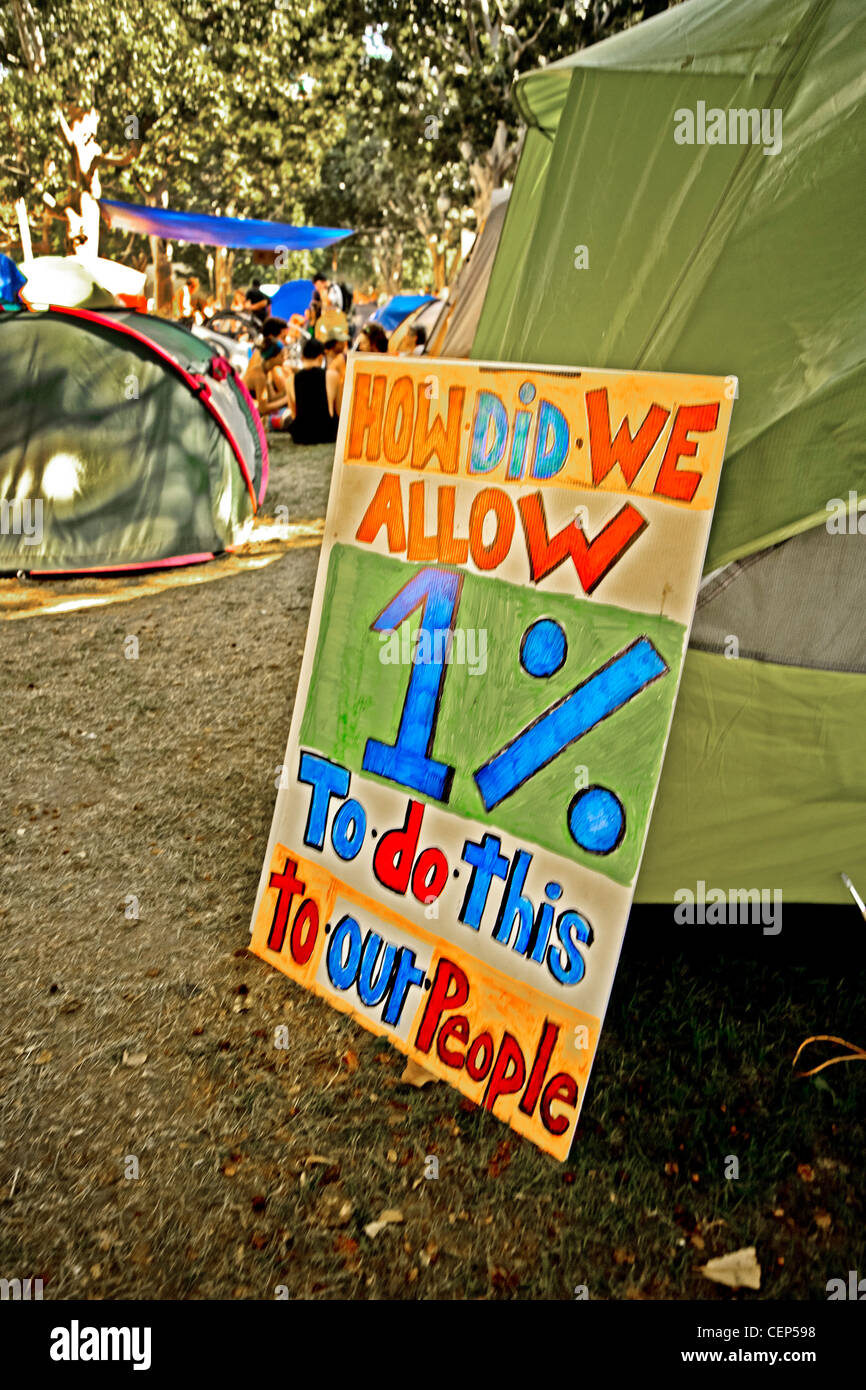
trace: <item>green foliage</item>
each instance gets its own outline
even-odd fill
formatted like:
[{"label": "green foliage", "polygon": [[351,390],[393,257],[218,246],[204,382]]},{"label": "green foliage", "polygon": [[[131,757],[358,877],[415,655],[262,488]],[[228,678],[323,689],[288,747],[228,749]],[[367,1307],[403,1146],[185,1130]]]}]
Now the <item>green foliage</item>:
[{"label": "green foliage", "polygon": [[[596,0],[549,5],[546,0],[310,0],[66,0],[0,0],[0,242],[17,242],[13,202],[24,195],[38,244],[38,217],[45,218],[39,250],[62,249],[66,225],[57,216],[75,200],[80,184],[60,122],[77,108],[98,111],[99,172],[104,196],[212,212],[357,227],[358,237],[339,252],[341,275],[429,279],[432,263],[459,245],[459,228],[483,216],[490,190],[513,174],[519,131],[509,95],[514,74],[551,60],[664,6],[664,0]],[[104,243],[108,255],[143,254],[144,243],[110,232]],[[201,267],[205,252],[186,248],[183,259]],[[310,271],[301,260],[291,271]]]}]

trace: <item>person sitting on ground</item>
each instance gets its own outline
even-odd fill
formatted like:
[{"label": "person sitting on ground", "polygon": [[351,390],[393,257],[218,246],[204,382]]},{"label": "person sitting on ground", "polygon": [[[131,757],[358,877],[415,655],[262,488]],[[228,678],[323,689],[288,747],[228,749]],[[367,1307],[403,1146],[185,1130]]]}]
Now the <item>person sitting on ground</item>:
[{"label": "person sitting on ground", "polygon": [[338,339],[330,339],[323,344],[326,371],[330,374],[332,372],[336,373],[337,385],[335,403],[335,413],[339,416],[342,404],[342,398],[346,372],[345,342]]},{"label": "person sitting on ground", "polygon": [[340,384],[337,371],[333,368],[326,370],[322,368],[323,350],[321,343],[312,338],[305,341],[302,347],[302,364],[288,385],[288,407],[281,416],[271,419],[272,427],[286,430],[299,446],[334,442],[337,434],[338,420],[337,402]]},{"label": "person sitting on ground", "polygon": [[388,337],[381,325],[377,323],[368,323],[360,332],[355,350],[363,352],[388,353]]},{"label": "person sitting on ground", "polygon": [[265,415],[288,406],[290,381],[286,376],[282,368],[285,355],[285,344],[281,336],[286,327],[285,320],[270,316],[262,325],[262,345],[253,352],[243,381],[254,398],[261,414]]},{"label": "person sitting on ground", "polygon": [[270,315],[270,298],[262,289],[258,279],[253,279],[252,286],[247,292],[245,298],[245,307],[264,323]]}]

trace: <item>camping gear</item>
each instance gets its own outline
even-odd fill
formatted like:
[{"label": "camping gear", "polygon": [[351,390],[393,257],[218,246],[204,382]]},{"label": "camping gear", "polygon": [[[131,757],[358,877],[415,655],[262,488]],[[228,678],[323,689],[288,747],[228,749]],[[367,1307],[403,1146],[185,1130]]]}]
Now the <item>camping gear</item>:
[{"label": "camping gear", "polygon": [[422,304],[403,319],[393,331],[390,336],[388,344],[388,350],[392,355],[396,355],[403,351],[406,337],[410,331],[416,328],[423,328],[429,336],[439,319],[442,311],[442,302],[437,297]]},{"label": "camping gear", "polygon": [[44,256],[21,262],[19,268],[26,280],[21,294],[27,304],[35,308],[43,308],[52,305],[97,309],[116,306],[117,300],[114,292],[102,285],[97,277],[93,263],[86,265],[76,257]]},{"label": "camping gear", "polygon": [[0,303],[20,307],[21,303],[19,292],[25,285],[26,279],[14,261],[4,253],[0,253]]},{"label": "camping gear", "polygon": [[244,311],[226,309],[216,311],[207,322],[212,331],[241,342],[257,343],[261,335],[261,321],[257,316]]},{"label": "camping gear", "polygon": [[347,316],[343,311],[329,305],[323,309],[316,323],[315,330],[315,338],[322,343],[333,341],[348,341],[349,332]]},{"label": "camping gear", "polygon": [[264,496],[267,482],[267,446],[258,412],[230,363],[178,324],[122,308],[100,312],[55,308],[40,313],[0,313],[0,570],[36,573],[129,569],[190,563],[211,558],[242,541]]},{"label": "camping gear", "polygon": [[270,313],[288,321],[295,313],[304,314],[309,307],[313,296],[313,282],[308,279],[297,279],[286,282],[278,287],[271,299]]},{"label": "camping gear", "polygon": [[504,222],[511,189],[500,189],[493,192],[489,213],[457,275],[447,301],[428,332],[427,355],[464,359],[470,355]]},{"label": "camping gear", "polygon": [[689,885],[779,888],[788,902],[850,902],[840,872],[866,886],[866,657],[861,631],[866,588],[866,554],[856,505],[866,492],[866,325],[860,197],[866,129],[862,75],[866,12],[858,0],[691,0],[518,81],[515,99],[529,128],[472,352],[472,358],[727,375],[738,392],[688,659],[636,898],[661,904]]},{"label": "camping gear", "polygon": [[391,296],[373,312],[369,320],[379,323],[385,331],[389,334],[411,314],[424,305],[434,301],[434,297],[429,295],[413,295],[405,294]]},{"label": "camping gear", "polygon": [[106,258],[81,254],[76,256],[43,256],[23,261],[19,268],[27,280],[22,294],[28,303],[36,308],[54,305],[95,308],[113,306],[118,300],[143,298],[147,274]]},{"label": "camping gear", "polygon": [[246,371],[252,351],[250,347],[240,343],[234,338],[226,334],[214,331],[208,322],[201,324],[193,322],[190,326],[190,332],[210,347],[212,353],[216,353],[226,358],[241,376]]},{"label": "camping gear", "polygon": [[319,227],[304,227],[255,219],[237,218],[179,211],[102,199],[99,207],[108,226],[131,232],[188,243],[260,250],[312,250],[324,248],[353,234],[351,229]]}]

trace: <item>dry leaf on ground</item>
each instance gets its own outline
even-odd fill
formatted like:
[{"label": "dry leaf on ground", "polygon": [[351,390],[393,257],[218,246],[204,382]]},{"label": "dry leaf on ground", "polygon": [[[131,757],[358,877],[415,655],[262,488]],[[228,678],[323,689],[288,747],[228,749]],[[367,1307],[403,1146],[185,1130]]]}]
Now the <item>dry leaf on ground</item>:
[{"label": "dry leaf on ground", "polygon": [[411,1059],[407,1059],[405,1067],[399,1079],[401,1083],[420,1088],[438,1080],[438,1078]]},{"label": "dry leaf on ground", "polygon": [[403,1213],[398,1209],[384,1209],[377,1220],[367,1224],[364,1228],[365,1234],[372,1239],[378,1236],[387,1226],[400,1224],[404,1221]]},{"label": "dry leaf on ground", "polygon": [[709,1260],[706,1265],[699,1267],[699,1272],[712,1281],[734,1289],[743,1288],[760,1289],[761,1270],[756,1258],[756,1248],[752,1246]]}]

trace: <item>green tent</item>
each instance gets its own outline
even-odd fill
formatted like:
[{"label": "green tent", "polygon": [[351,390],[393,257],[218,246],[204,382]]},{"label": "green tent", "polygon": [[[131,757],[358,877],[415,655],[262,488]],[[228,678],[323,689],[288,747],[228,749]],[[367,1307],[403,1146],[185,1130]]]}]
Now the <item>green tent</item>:
[{"label": "green tent", "polygon": [[529,129],[472,353],[478,359],[737,375],[739,385],[704,579],[636,901],[661,903],[702,878],[708,885],[779,888],[790,902],[850,902],[840,872],[866,890],[866,536],[857,533],[857,501],[866,491],[866,314],[861,211],[864,176],[866,9],[860,0],[692,0],[519,81],[515,97]]},{"label": "green tent", "polygon": [[59,573],[99,572],[180,565],[207,560],[243,542],[266,491],[268,463],[264,431],[253,401],[229,362],[181,325],[123,308],[92,310],[56,306],[44,312],[0,311],[0,572]]}]

